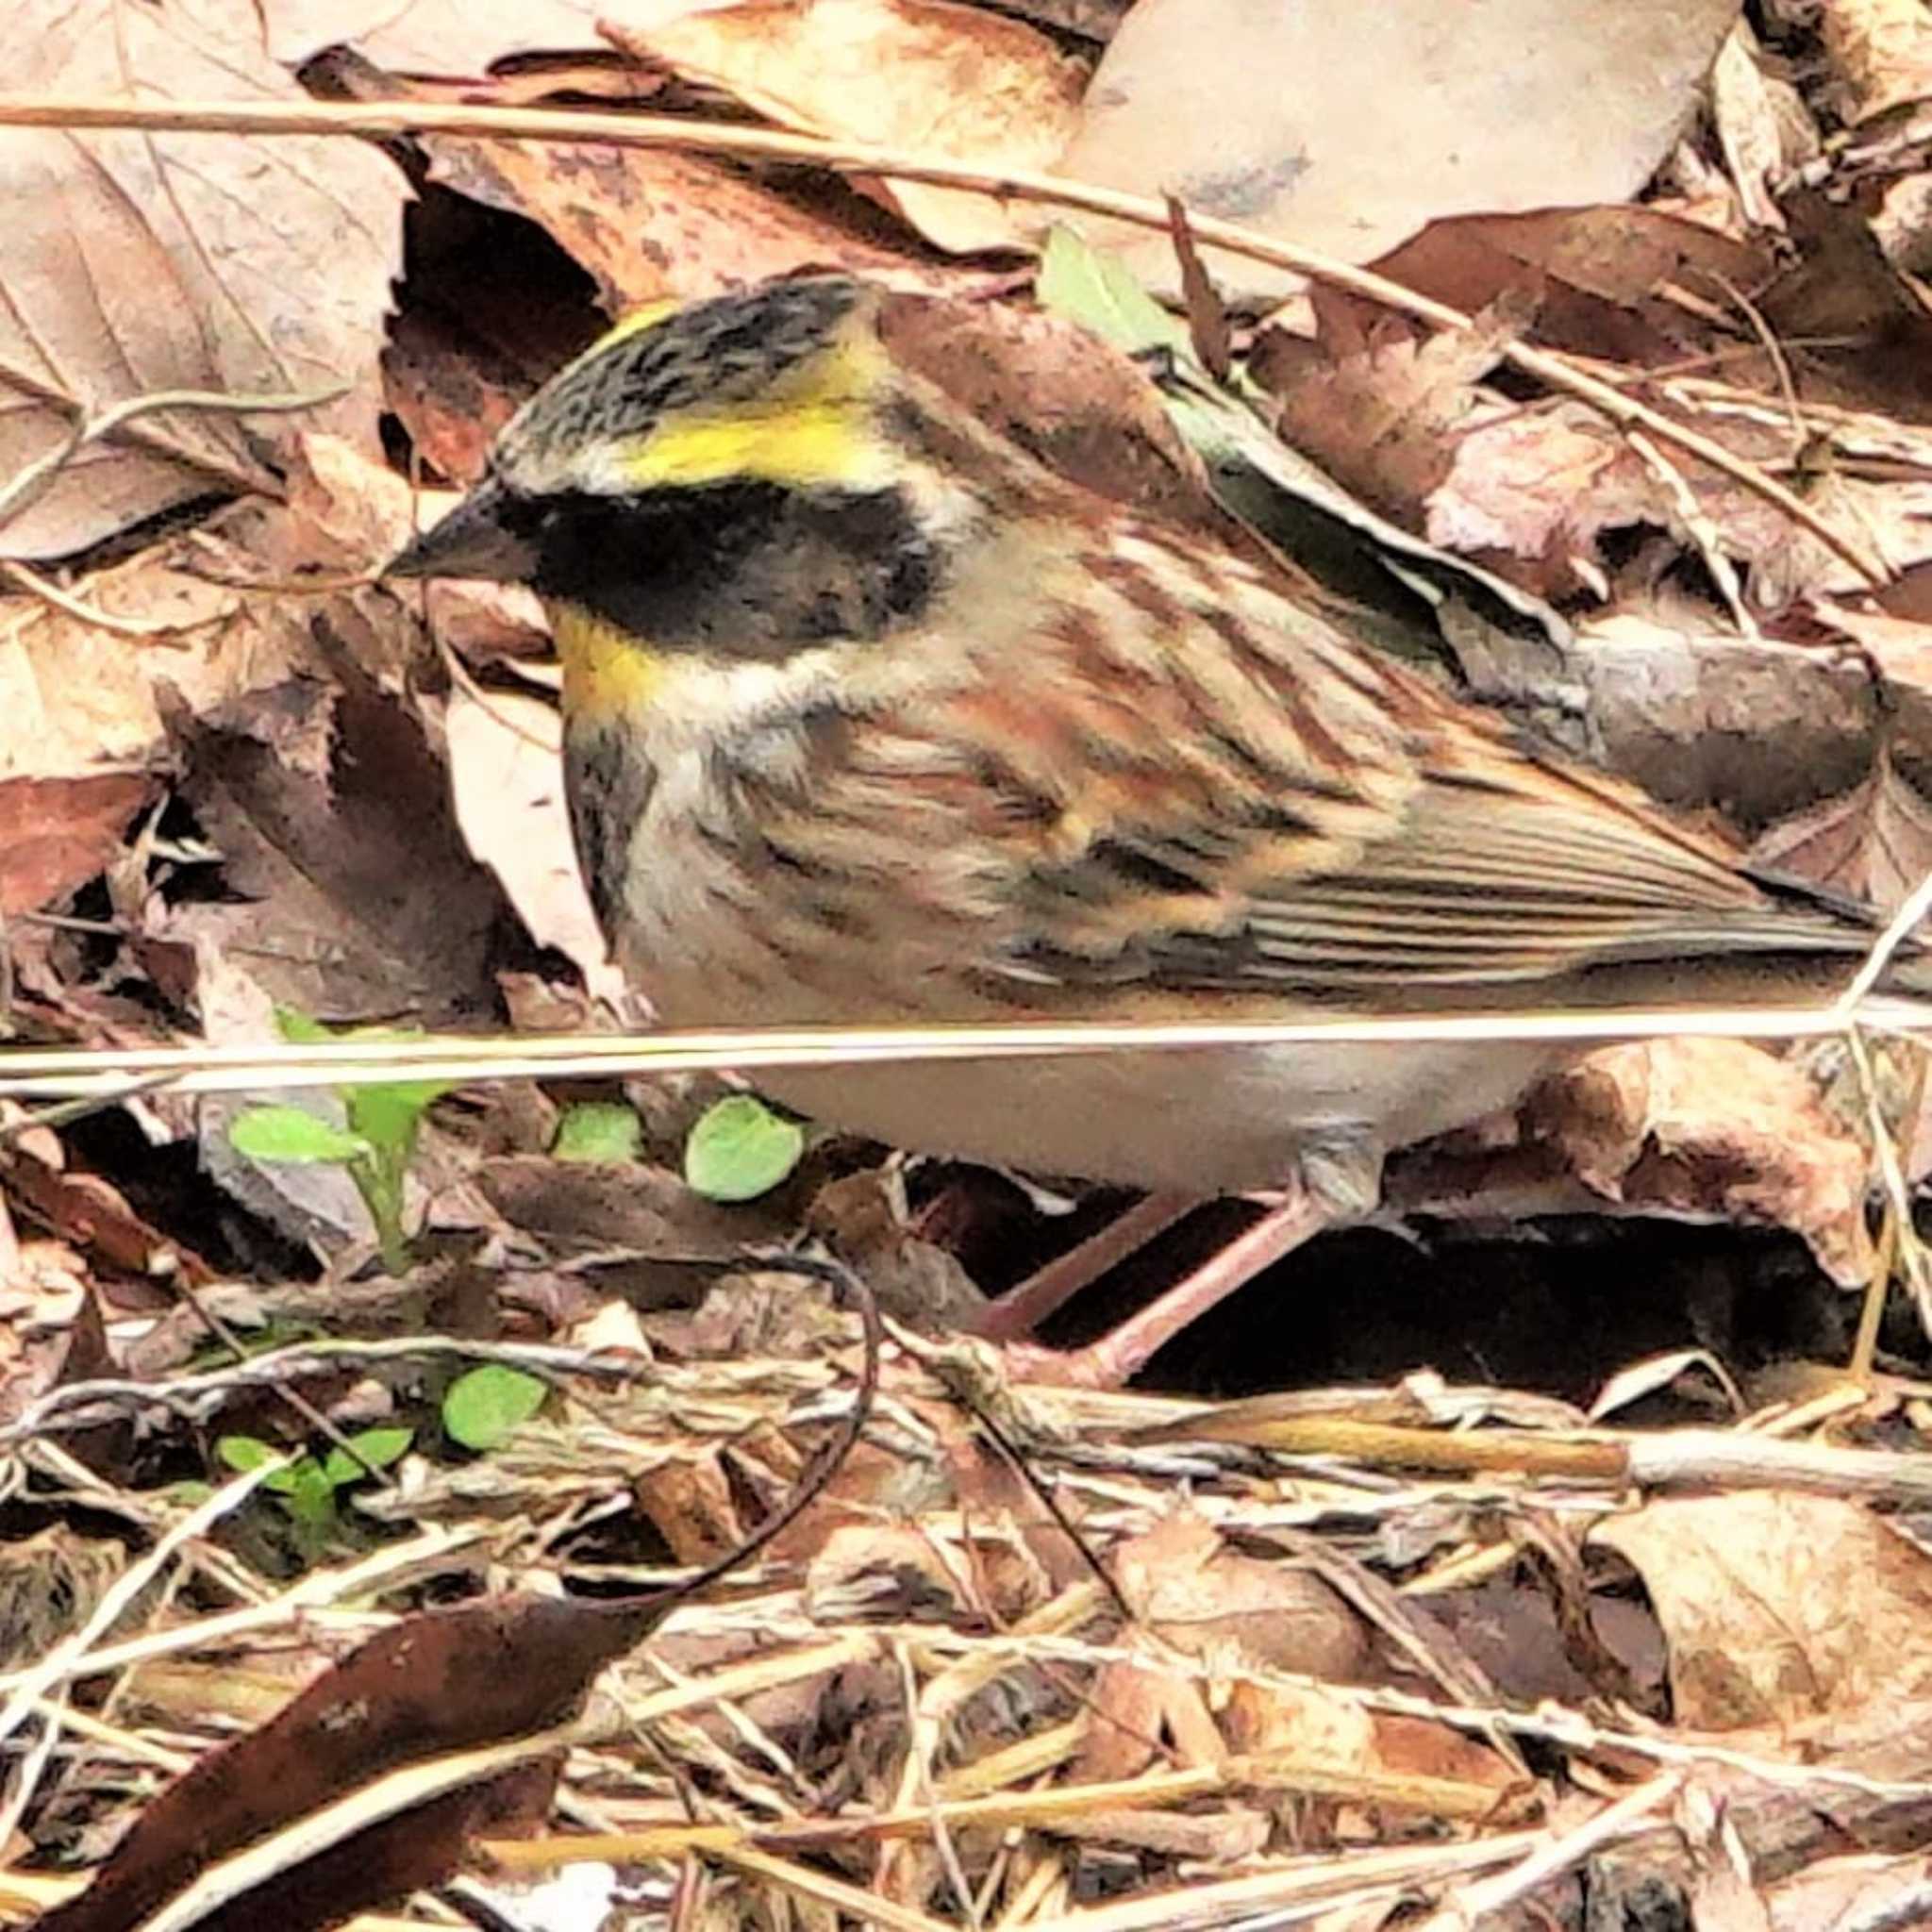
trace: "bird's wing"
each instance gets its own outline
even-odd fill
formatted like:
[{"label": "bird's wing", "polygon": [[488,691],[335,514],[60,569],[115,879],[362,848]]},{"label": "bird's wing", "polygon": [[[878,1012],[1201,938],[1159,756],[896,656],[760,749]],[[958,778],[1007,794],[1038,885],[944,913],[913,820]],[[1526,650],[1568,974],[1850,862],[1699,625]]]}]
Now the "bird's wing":
[{"label": "bird's wing", "polygon": [[974,976],[1047,988],[1223,991],[1374,1003],[1396,989],[1553,981],[1601,964],[1707,955],[1854,951],[1866,938],[1855,918],[1753,880],[1731,847],[1680,824],[1631,787],[1538,758],[1496,721],[1362,649],[1227,558],[1199,558],[1143,525],[1123,525],[1107,545],[1074,560],[1026,641],[983,657],[977,673],[898,702],[827,718],[803,811],[778,836],[795,862],[824,880],[869,854],[909,916],[908,940]]}]

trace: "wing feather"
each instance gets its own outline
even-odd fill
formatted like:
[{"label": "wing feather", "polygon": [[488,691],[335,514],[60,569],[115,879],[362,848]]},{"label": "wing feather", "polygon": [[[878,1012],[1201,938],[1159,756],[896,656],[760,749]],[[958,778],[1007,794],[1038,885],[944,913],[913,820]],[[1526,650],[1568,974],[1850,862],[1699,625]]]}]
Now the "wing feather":
[{"label": "wing feather", "polygon": [[[758,817],[825,877],[857,868],[859,905],[888,877],[924,925],[904,938],[937,991],[964,977],[1024,984],[1031,1000],[1098,988],[1179,993],[1204,990],[1372,1004],[1394,989],[1559,981],[1603,965],[1713,954],[1853,952],[1868,941],[1868,926],[1830,903],[1767,889],[1745,871],[1739,854],[1618,781],[1535,756],[1500,723],[1351,641],[1235,558],[1189,552],[1124,516],[1106,545],[1028,576],[1011,593],[1046,616],[1022,642],[984,645],[965,675],[896,691],[874,707],[847,705],[826,721],[791,820],[768,797]],[[994,615],[979,635],[1009,635]]]}]

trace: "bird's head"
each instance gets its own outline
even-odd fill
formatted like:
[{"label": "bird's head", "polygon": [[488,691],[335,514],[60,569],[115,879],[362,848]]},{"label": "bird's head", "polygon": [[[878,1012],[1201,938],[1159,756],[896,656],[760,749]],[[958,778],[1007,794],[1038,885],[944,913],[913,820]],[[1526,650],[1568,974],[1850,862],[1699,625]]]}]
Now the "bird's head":
[{"label": "bird's head", "polygon": [[627,318],[551,380],[500,433],[487,476],[455,510],[409,545],[388,566],[391,575],[486,577],[530,583],[549,608],[569,662],[571,633],[628,641],[652,655],[696,653],[710,660],[778,662],[812,645],[877,640],[916,623],[943,588],[953,550],[981,519],[987,499],[922,400],[923,386],[899,367],[880,335],[881,291],[843,276],[782,282],[679,308],[650,308]]}]

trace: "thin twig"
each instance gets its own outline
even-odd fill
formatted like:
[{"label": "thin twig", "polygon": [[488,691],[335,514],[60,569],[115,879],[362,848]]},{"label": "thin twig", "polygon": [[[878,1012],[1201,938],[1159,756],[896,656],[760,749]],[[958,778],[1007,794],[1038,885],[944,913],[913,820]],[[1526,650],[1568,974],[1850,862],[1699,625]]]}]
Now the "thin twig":
[{"label": "thin twig", "polygon": [[[55,97],[0,99],[0,125],[272,136],[335,134],[384,140],[419,132],[676,148],[748,158],[818,165],[837,172],[873,174],[1079,209],[1166,233],[1173,218],[1165,201],[1032,171],[994,171],[917,151],[816,138],[780,130],[654,115],[392,101],[358,103],[111,102]],[[1695,457],[1780,509],[1875,587],[1889,581],[1889,571],[1756,464],[1581,370],[1566,358],[1514,341],[1500,345],[1503,358],[1537,379],[1584,399],[1624,428],[1639,427]],[[1233,223],[1191,212],[1187,218],[1197,242],[1307,276],[1442,328],[1470,328],[1471,316],[1397,282]]]},{"label": "thin twig", "polygon": [[1932,1002],[1885,998],[1857,1008],[1842,1000],[1821,1006],[1537,1010],[1304,1018],[1275,1022],[1070,1023],[675,1030],[652,1034],[521,1036],[484,1040],[427,1035],[402,1041],[116,1049],[12,1049],[0,1052],[0,1096],[69,1096],[81,1108],[113,1105],[152,1085],[194,1093],[430,1079],[457,1084],[484,1080],[636,1075],[738,1069],[1021,1058],[1310,1042],[1323,1044],[1528,1041],[1580,1043],[1689,1037],[1772,1040],[1838,1037],[1854,1022],[1874,1031],[1907,1032],[1932,1027]]},{"label": "thin twig", "polygon": [[120,636],[140,640],[184,635],[185,630],[220,621],[220,615],[202,620],[196,625],[185,627],[169,621],[142,619],[116,615],[91,605],[47,576],[13,558],[0,558],[0,575],[25,594],[89,625]]},{"label": "thin twig", "polygon": [[1411,1932],[1469,1932],[1540,1887],[1642,1826],[1652,1813],[1674,1799],[1687,1776],[1683,1770],[1673,1770],[1651,1779],[1605,1807],[1575,1829],[1554,1835],[1509,1870],[1451,1892],[1441,1907],[1411,1928]]},{"label": "thin twig", "polygon": [[[92,415],[79,414],[63,440],[21,469],[0,491],[0,525],[22,512],[43,492],[81,447],[109,436],[145,415],[161,410],[177,409],[231,414],[293,412],[317,408],[341,398],[347,391],[343,385],[304,394],[248,394],[185,390],[156,391],[124,399]],[[183,462],[194,462],[195,458],[171,449],[168,453]]]}]

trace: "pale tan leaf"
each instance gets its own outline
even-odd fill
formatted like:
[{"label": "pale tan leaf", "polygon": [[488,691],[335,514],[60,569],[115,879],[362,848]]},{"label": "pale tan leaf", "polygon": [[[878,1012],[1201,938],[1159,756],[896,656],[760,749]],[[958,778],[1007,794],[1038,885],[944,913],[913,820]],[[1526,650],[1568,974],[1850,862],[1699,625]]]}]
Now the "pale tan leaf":
[{"label": "pale tan leaf", "polygon": [[497,691],[485,702],[460,688],[452,693],[444,724],[457,823],[472,854],[494,871],[533,938],[560,951],[577,966],[593,996],[614,996],[622,987],[589,900],[574,853],[564,795],[558,717],[554,708],[538,700]]},{"label": "pale tan leaf", "polygon": [[0,601],[0,777],[58,777],[145,759],[165,734],[155,692],[162,682],[173,686],[192,709],[213,706],[241,689],[285,675],[306,642],[268,604],[249,605],[234,591],[189,575],[158,553],[145,553],[78,586],[92,603],[109,613],[173,625],[174,635],[136,640],[90,624],[52,606],[23,598]]},{"label": "pale tan leaf", "polygon": [[[341,387],[341,401],[307,418],[374,448],[381,325],[401,258],[402,175],[383,156],[354,141],[0,129],[0,199],[9,210],[7,246],[0,254],[0,484],[59,445],[76,408],[91,413],[133,397],[170,390],[292,395]],[[274,101],[307,98],[262,49],[259,19],[244,0],[174,0],[164,8],[117,5],[114,0],[35,0],[10,20],[8,87],[20,93]],[[46,491],[0,526],[0,554],[43,558],[70,553],[183,500],[215,490],[273,485],[264,459],[304,419],[175,410],[146,417],[111,441],[90,444]]]},{"label": "pale tan leaf", "polygon": [[[642,32],[613,23],[610,38],[625,51],[722,90],[777,123],[813,133],[911,148],[999,169],[1044,169],[1057,158],[1071,133],[1081,91],[1081,71],[1036,29],[989,11],[930,0],[747,0],[745,4],[692,14]],[[888,181],[889,195],[926,239],[954,253],[1022,245],[1022,239],[1001,204],[978,194]]]},{"label": "pale tan leaf", "polygon": [[1744,1041],[1684,1038],[1602,1048],[1539,1088],[1529,1109],[1541,1139],[1559,1148],[1571,1172],[1607,1200],[1673,1215],[1787,1228],[1804,1237],[1825,1270],[1842,1284],[1863,1283],[1873,1263],[1863,1210],[1869,1166],[1866,1151],[1828,1112],[1813,1084],[1795,1066]]},{"label": "pale tan leaf", "polygon": [[1769,186],[1783,175],[1784,158],[1780,121],[1756,54],[1755,40],[1741,22],[1727,38],[1713,69],[1711,80],[1712,118],[1724,157],[1737,189],[1746,220],[1755,226],[1782,229],[1784,223]]},{"label": "pale tan leaf", "polygon": [[333,44],[351,46],[365,58],[389,69],[428,74],[478,75],[505,56],[521,52],[595,47],[600,17],[624,11],[622,0],[604,5],[602,0],[265,0],[262,9],[271,57],[292,69]]},{"label": "pale tan leaf", "polygon": [[1679,1722],[1706,1731],[1793,1722],[1924,1692],[1932,1674],[1932,1559],[1860,1506],[1829,1497],[1776,1491],[1754,1491],[1705,1498],[1658,1500],[1597,1526],[1591,1538],[1622,1554],[1641,1573],[1666,1633],[1675,1715]]},{"label": "pale tan leaf", "polygon": [[[1624,200],[1646,180],[1695,112],[1702,82],[1739,9],[1735,0],[1631,0],[1608,8],[1592,0],[1506,0],[1447,11],[1435,0],[1385,0],[1373,7],[1257,7],[1244,0],[1140,0],[1105,53],[1060,169],[1071,176],[1146,192],[1173,192],[1193,208],[1356,261],[1370,260],[1439,216]],[[1174,261],[1164,237],[1103,230],[1145,281],[1172,287]],[[1292,287],[1291,278],[1209,249],[1207,260],[1226,286],[1246,292]]]},{"label": "pale tan leaf", "polygon": [[1848,99],[1847,119],[1863,122],[1932,93],[1932,21],[1921,0],[1824,0],[1821,21],[1826,56]]}]

